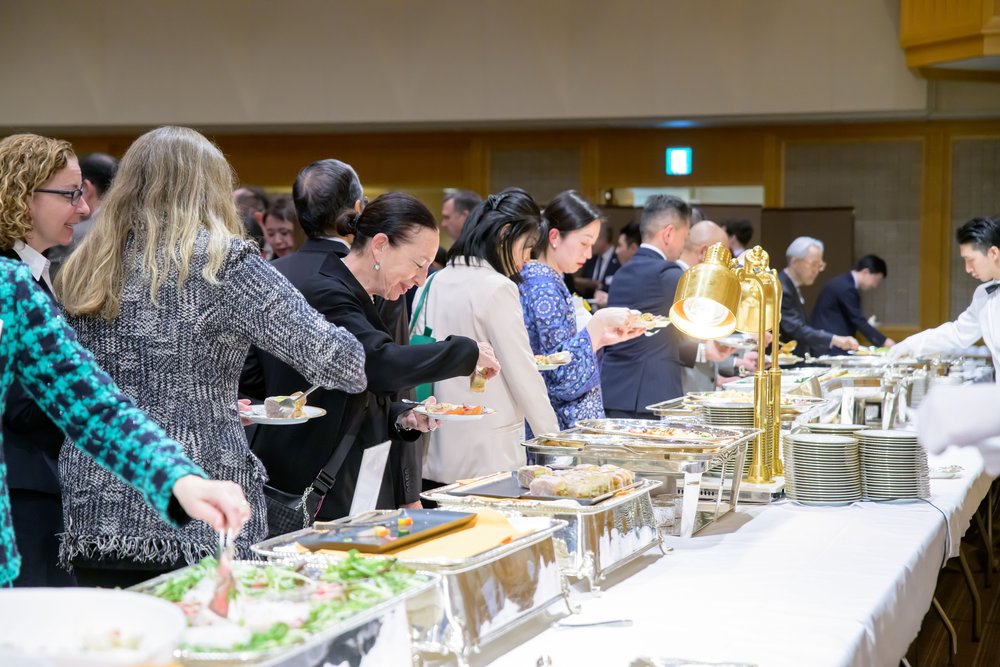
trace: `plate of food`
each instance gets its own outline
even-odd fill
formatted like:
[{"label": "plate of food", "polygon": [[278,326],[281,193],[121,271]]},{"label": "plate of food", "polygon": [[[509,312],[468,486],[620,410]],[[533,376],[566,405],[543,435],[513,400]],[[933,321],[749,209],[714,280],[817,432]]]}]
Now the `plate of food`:
[{"label": "plate of food", "polygon": [[467,421],[478,420],[485,416],[495,414],[495,410],[484,406],[441,402],[437,403],[424,403],[413,408],[413,412],[424,415],[442,421]]},{"label": "plate of food", "polygon": [[738,438],[740,432],[729,429],[679,422],[672,422],[659,420],[601,419],[585,419],[577,421],[577,427],[586,432],[635,437],[639,438],[671,442],[701,443]]},{"label": "plate of food", "polygon": [[297,543],[311,551],[330,549],[347,551],[353,549],[363,553],[382,553],[404,547],[461,527],[473,525],[477,515],[473,513],[441,510],[415,509],[404,509],[393,512],[371,512],[369,516],[364,515],[342,522],[319,522],[314,525],[313,532],[300,538]]},{"label": "plate of food", "polygon": [[645,335],[652,335],[656,333],[660,330],[670,325],[669,317],[664,315],[657,315],[650,313],[643,313],[637,310],[632,310],[634,324],[647,330]]},{"label": "plate of food", "polygon": [[848,350],[846,354],[860,356],[879,356],[887,354],[889,349],[888,347],[863,346],[853,350]]},{"label": "plate of food", "polygon": [[279,407],[274,403],[268,404],[273,399],[279,399],[287,397],[269,397],[264,404],[257,404],[251,405],[245,410],[240,410],[240,415],[255,424],[272,425],[291,425],[304,423],[311,419],[326,415],[326,410],[318,407],[305,405],[297,405],[294,409],[290,410]]},{"label": "plate of food", "polygon": [[562,351],[547,355],[534,355],[536,366],[539,371],[550,371],[565,365],[571,362],[573,358],[571,353],[567,351]]}]

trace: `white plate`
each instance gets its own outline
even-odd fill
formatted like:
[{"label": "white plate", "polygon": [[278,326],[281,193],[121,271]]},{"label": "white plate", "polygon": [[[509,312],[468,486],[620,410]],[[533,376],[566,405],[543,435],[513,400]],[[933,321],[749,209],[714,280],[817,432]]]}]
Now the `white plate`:
[{"label": "white plate", "polygon": [[569,362],[558,364],[536,364],[537,371],[550,371],[564,366],[568,364]]},{"label": "white plate", "polygon": [[263,403],[249,406],[249,411],[241,411],[240,416],[249,419],[252,423],[266,425],[293,425],[305,423],[310,419],[326,415],[326,409],[313,406],[303,406],[303,413],[301,417],[295,418],[280,418],[266,417],[265,410]]},{"label": "white plate", "polygon": [[428,411],[422,406],[418,406],[412,409],[414,413],[422,414],[434,419],[441,421],[472,421],[480,419],[485,416],[495,414],[496,410],[484,406],[482,414],[468,415],[442,414],[436,414]]}]

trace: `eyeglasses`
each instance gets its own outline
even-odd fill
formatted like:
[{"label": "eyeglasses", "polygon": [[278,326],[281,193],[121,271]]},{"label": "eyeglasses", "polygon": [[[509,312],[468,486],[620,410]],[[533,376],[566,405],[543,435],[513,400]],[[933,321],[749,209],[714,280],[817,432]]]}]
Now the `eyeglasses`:
[{"label": "eyeglasses", "polygon": [[822,260],[813,260],[809,261],[805,260],[801,260],[807,265],[822,272],[826,267],[826,263]]},{"label": "eyeglasses", "polygon": [[57,194],[67,198],[72,206],[76,206],[82,198],[85,192],[84,186],[78,188],[73,190],[47,189],[40,188],[33,191],[36,193],[42,193]]}]

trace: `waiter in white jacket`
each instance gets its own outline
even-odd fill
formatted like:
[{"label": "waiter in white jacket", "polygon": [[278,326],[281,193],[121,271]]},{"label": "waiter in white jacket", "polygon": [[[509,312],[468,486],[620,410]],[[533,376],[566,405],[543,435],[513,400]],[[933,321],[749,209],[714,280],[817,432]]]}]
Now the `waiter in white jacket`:
[{"label": "waiter in white jacket", "polygon": [[910,355],[917,356],[964,348],[972,345],[982,338],[992,354],[995,369],[1000,369],[1000,295],[997,291],[1000,284],[1000,223],[990,218],[974,218],[958,229],[956,234],[966,272],[983,283],[975,290],[971,304],[956,320],[913,335],[889,349],[888,354],[890,359]]}]

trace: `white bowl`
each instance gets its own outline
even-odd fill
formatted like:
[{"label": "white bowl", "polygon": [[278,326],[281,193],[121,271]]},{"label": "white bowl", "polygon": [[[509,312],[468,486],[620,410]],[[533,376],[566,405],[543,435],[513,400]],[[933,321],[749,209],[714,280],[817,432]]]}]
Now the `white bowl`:
[{"label": "white bowl", "polygon": [[[185,626],[184,614],[175,605],[151,596],[126,591],[78,588],[21,588],[0,590],[0,645],[7,651],[21,657],[18,662],[5,664],[44,665],[54,667],[128,667],[144,663],[165,664],[171,661]],[[108,648],[105,642],[115,630],[122,638],[137,638],[136,648]]]}]

